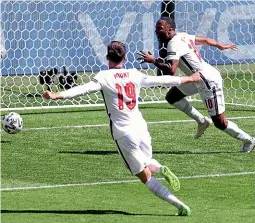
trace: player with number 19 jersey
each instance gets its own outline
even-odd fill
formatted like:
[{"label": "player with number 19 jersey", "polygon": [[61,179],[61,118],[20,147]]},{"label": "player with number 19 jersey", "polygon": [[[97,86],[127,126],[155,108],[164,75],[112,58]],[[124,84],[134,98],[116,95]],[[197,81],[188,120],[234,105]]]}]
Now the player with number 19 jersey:
[{"label": "player with number 19 jersey", "polygon": [[101,85],[101,92],[105,103],[108,116],[109,116],[112,133],[114,139],[118,139],[133,132],[137,130],[143,131],[147,129],[147,125],[143,118],[141,113],[138,109],[138,98],[143,79],[147,76],[135,69],[110,69],[108,70],[99,72],[94,78],[93,80],[97,82]]},{"label": "player with number 19 jersey", "polygon": [[148,76],[140,72],[136,69],[110,69],[103,71],[99,72],[92,80],[100,85],[100,89],[106,106],[107,113],[109,117],[110,121],[110,125],[113,137],[116,140],[121,138],[126,135],[134,134],[138,134],[141,132],[147,131],[147,124],[138,108],[138,99],[140,92],[141,87],[159,86],[164,86],[169,87],[173,85],[180,85],[179,79],[175,81],[174,77],[166,76],[160,78],[153,76]]},{"label": "player with number 19 jersey", "polygon": [[[136,69],[123,69],[125,68],[117,69],[118,68],[112,69],[101,71],[93,78],[93,80],[85,84],[77,86],[68,90],[64,91],[58,93],[60,97],[65,99],[100,91],[103,97],[109,118],[112,136],[116,140],[128,135],[134,135],[147,131],[147,124],[143,118],[141,113],[138,108],[138,99],[141,87],[165,86],[166,87],[181,85],[183,79],[179,77],[165,76],[159,77],[146,75],[140,72]],[[184,82],[197,82],[190,79],[189,79]]]}]

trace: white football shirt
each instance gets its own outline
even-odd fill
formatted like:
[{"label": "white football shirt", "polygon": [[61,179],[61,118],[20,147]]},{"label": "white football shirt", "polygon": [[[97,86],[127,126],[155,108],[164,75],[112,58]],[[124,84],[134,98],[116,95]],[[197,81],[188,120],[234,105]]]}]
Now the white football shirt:
[{"label": "white football shirt", "polygon": [[140,134],[147,130],[147,124],[138,108],[138,99],[141,87],[162,86],[168,87],[181,84],[181,77],[165,76],[148,76],[140,72],[136,69],[122,69],[112,69],[101,71],[93,78],[93,80],[85,84],[77,86],[59,93],[64,98],[70,98],[81,95],[92,93],[97,91],[101,91],[109,118],[110,122],[111,132],[114,139],[119,139],[126,135],[133,134]]},{"label": "white football shirt", "polygon": [[110,121],[110,125],[112,133],[114,139],[118,139],[122,137],[131,133],[147,130],[147,124],[143,118],[141,113],[138,108],[138,98],[140,93],[141,83],[144,78],[147,76],[140,72],[135,69],[110,69],[103,71],[99,72],[93,79],[101,85],[101,93],[102,93],[106,108]]},{"label": "white football shirt", "polygon": [[110,121],[110,125],[112,133],[114,139],[118,139],[122,137],[131,133],[141,134],[142,132],[147,131],[147,124],[138,108],[138,99],[140,92],[140,87],[161,86],[167,86],[178,85],[182,83],[179,77],[163,76],[165,77],[148,76],[140,72],[136,69],[122,69],[111,69],[99,72],[94,78],[94,81],[100,83],[101,87],[101,92],[103,96],[107,111]]},{"label": "white football shirt", "polygon": [[195,44],[195,37],[194,35],[190,35],[184,32],[180,32],[180,33],[177,32],[175,36],[168,42],[167,49],[167,60],[179,60],[179,67],[186,75],[190,75],[195,72],[199,72],[203,74],[204,77],[208,80],[222,79],[221,78],[221,76],[218,70],[203,60]]}]

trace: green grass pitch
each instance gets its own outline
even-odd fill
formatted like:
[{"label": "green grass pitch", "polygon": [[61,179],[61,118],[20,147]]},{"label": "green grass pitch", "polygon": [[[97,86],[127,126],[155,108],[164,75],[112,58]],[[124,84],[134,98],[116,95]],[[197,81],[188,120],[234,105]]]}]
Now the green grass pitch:
[{"label": "green grass pitch", "polygon": [[[149,122],[148,126],[151,134],[154,151],[154,158],[166,165],[180,178],[181,190],[173,193],[190,206],[193,215],[189,217],[182,217],[174,216],[177,210],[172,206],[151,194],[144,185],[131,175],[123,165],[112,141],[107,123],[107,116],[103,107],[90,108],[25,111],[19,111],[24,120],[24,130],[12,136],[1,131],[1,220],[5,223],[76,223],[84,222],[159,223],[169,222],[184,223],[249,223],[254,222],[255,210],[255,151],[249,154],[245,153],[240,153],[241,143],[221,132],[214,127],[210,127],[202,138],[198,140],[192,139],[196,129],[196,123],[169,105],[165,103],[140,106],[145,119]],[[251,107],[239,107],[227,105],[227,114],[233,121],[250,134],[255,135],[255,109]],[[201,103],[193,103],[202,113],[207,114]],[[218,174],[230,174],[225,176],[213,177]],[[160,178],[167,187],[167,182]]]}]

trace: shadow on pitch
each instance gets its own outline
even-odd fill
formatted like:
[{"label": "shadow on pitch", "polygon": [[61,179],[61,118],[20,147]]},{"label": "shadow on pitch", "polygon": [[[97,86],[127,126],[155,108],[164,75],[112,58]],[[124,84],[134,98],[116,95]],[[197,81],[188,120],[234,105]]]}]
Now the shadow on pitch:
[{"label": "shadow on pitch", "polygon": [[[167,154],[172,155],[170,154],[177,155],[197,155],[202,154],[200,155],[206,154],[210,155],[211,154],[222,154],[237,153],[241,153],[238,151],[205,151],[201,152],[191,151],[153,151],[153,154]],[[119,153],[117,151],[103,150],[96,150],[94,151],[90,150],[88,151],[61,151],[58,153],[63,154],[68,154],[85,155],[114,155]]]},{"label": "shadow on pitch", "polygon": [[35,214],[76,214],[87,215],[85,214],[94,215],[113,215],[115,214],[120,215],[139,216],[174,216],[176,215],[158,214],[149,214],[135,213],[131,213],[123,211],[115,210],[1,210],[2,215],[3,214],[10,213],[23,213],[28,214],[26,213]]},{"label": "shadow on pitch", "polygon": [[11,141],[5,140],[1,140],[1,144],[4,143],[2,144],[7,143],[11,143]]}]

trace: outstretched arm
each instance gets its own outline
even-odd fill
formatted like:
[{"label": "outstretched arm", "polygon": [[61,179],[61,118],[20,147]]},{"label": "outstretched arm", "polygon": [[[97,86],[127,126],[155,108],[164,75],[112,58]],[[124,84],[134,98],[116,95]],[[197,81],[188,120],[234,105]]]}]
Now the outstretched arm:
[{"label": "outstretched arm", "polygon": [[198,45],[206,45],[215,47],[221,50],[232,49],[232,50],[236,50],[237,48],[236,44],[230,43],[232,44],[226,44],[218,42],[216,40],[206,37],[202,37],[196,36],[195,39],[195,44]]},{"label": "outstretched arm", "polygon": [[171,76],[146,76],[148,77],[144,79],[141,85],[143,86],[141,87],[145,87],[162,86],[168,87],[173,86],[177,86],[184,83],[190,83],[198,82],[201,80],[200,75],[199,73],[195,73],[190,76],[177,77]]},{"label": "outstretched arm", "polygon": [[43,97],[46,99],[53,99],[55,100],[60,99],[73,98],[73,97],[87,94],[101,90],[101,85],[98,83],[94,81],[90,81],[90,82],[85,84],[74,87],[65,91],[55,93],[49,92],[51,91],[46,91],[43,93]]},{"label": "outstretched arm", "polygon": [[179,60],[172,60],[165,62],[158,58],[156,59],[150,52],[146,53],[144,51],[140,51],[136,53],[142,57],[137,59],[137,60],[141,60],[140,63],[145,63],[145,62],[149,63],[153,63],[156,67],[163,71],[163,73],[170,75],[174,75],[176,71],[179,64]]}]

